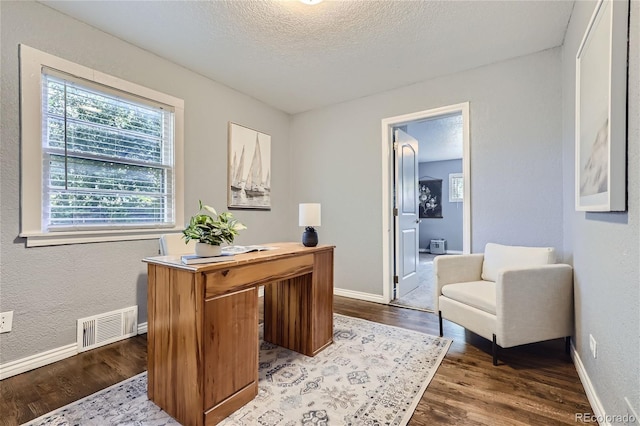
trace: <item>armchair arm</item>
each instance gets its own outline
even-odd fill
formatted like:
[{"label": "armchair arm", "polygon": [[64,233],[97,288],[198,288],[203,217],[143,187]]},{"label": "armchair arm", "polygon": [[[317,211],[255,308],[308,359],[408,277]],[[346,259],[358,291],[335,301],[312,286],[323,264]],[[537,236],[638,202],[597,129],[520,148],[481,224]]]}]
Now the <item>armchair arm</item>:
[{"label": "armchair arm", "polygon": [[500,271],[496,283],[496,293],[497,339],[500,346],[505,347],[569,336],[573,333],[573,273],[571,265],[561,264],[550,264],[536,267],[505,269]]},{"label": "armchair arm", "polygon": [[436,313],[439,309],[439,304],[438,299],[441,294],[442,287],[447,284],[475,281],[481,280],[481,277],[484,254],[471,254],[467,255],[458,255],[438,256],[434,259],[435,295],[434,302]]}]

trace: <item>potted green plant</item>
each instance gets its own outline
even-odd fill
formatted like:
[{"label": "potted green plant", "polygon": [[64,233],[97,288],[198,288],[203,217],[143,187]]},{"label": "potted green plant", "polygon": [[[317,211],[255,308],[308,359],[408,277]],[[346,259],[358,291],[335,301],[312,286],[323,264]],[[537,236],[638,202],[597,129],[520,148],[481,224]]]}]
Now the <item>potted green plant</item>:
[{"label": "potted green plant", "polygon": [[183,232],[183,236],[186,244],[191,240],[197,240],[195,248],[196,255],[201,256],[217,256],[221,254],[221,244],[224,242],[232,244],[239,231],[246,229],[246,226],[236,220],[230,212],[225,212],[218,214],[212,206],[204,205],[199,199],[199,213],[191,218],[188,226]]}]

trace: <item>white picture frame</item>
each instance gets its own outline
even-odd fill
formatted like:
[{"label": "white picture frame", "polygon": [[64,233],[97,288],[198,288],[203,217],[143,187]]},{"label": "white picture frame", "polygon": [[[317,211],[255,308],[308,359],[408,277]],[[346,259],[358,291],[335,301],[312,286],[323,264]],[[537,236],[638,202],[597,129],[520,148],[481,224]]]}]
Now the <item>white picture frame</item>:
[{"label": "white picture frame", "polygon": [[228,209],[248,209],[271,210],[271,135],[234,123],[228,122],[228,163],[227,168],[228,174],[227,199]]},{"label": "white picture frame", "polygon": [[599,0],[596,6],[576,55],[575,190],[575,208],[578,212],[626,211],[626,127],[627,59],[628,1]]},{"label": "white picture frame", "polygon": [[464,177],[463,173],[449,173],[449,202],[456,203],[462,203],[464,200]]}]

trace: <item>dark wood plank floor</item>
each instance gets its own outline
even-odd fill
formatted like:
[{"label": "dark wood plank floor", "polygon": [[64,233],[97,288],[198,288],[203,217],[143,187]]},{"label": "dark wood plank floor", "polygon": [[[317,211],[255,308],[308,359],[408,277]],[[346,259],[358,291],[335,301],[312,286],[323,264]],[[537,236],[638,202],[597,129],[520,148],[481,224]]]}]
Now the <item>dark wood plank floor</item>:
[{"label": "dark wood plank floor", "polygon": [[[417,426],[431,425],[547,425],[576,424],[575,413],[593,413],[571,360],[564,352],[564,342],[560,340],[502,350],[499,367],[492,366],[491,343],[465,331],[459,326],[445,321],[445,337],[453,338],[453,344],[417,407],[409,424]],[[15,425],[23,423],[146,370],[146,334],[77,355],[32,371],[0,381],[0,425]],[[438,335],[438,316],[424,312],[343,298],[335,297],[335,312],[341,314]]]}]

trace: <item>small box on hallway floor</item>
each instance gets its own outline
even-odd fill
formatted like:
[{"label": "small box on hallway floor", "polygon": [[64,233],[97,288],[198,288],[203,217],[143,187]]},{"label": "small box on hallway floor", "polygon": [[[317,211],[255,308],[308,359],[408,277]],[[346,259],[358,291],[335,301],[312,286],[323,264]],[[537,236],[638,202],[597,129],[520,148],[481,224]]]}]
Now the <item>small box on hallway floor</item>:
[{"label": "small box on hallway floor", "polygon": [[432,239],[430,243],[430,253],[433,254],[446,254],[446,240],[444,239]]}]

